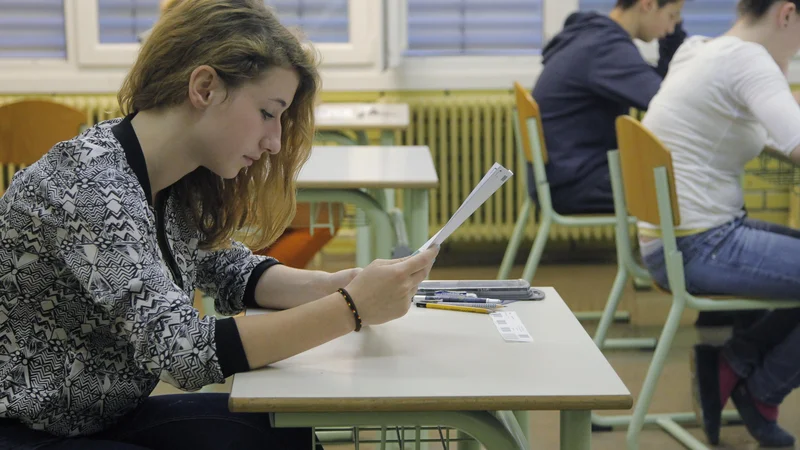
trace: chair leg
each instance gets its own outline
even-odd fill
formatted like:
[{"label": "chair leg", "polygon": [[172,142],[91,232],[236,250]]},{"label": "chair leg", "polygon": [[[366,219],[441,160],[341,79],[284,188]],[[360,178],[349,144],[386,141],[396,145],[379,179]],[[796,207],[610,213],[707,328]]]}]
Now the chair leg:
[{"label": "chair leg", "polygon": [[549,237],[549,233],[552,222],[552,216],[544,213],[542,221],[539,225],[532,249],[527,260],[523,271],[522,278],[529,283],[531,283],[534,277],[543,252],[544,248]]},{"label": "chair leg", "polygon": [[606,339],[608,331],[616,316],[619,303],[622,297],[625,286],[629,277],[628,273],[625,267],[619,266],[616,276],[605,307],[599,322],[598,327],[595,333],[594,342],[601,350],[606,349],[653,349],[656,345],[656,339],[652,338],[634,338]]},{"label": "chair leg", "polygon": [[685,308],[683,304],[674,300],[657,345],[641,391],[638,397],[627,433],[627,450],[639,450],[639,436],[643,426],[659,379],[676,333],[679,327],[682,313]]},{"label": "chair leg", "polygon": [[497,278],[499,280],[503,280],[508,279],[508,277],[517,255],[519,246],[523,236],[525,228],[527,225],[530,214],[531,200],[526,198],[515,225],[513,232],[502,261]]}]

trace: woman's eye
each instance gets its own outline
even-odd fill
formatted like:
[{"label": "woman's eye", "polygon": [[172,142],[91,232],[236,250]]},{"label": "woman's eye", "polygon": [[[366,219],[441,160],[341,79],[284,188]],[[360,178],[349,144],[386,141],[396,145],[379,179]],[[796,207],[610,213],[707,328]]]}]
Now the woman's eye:
[{"label": "woman's eye", "polygon": [[274,118],[274,116],[266,111],[262,109],[261,112],[263,119],[272,118]]}]

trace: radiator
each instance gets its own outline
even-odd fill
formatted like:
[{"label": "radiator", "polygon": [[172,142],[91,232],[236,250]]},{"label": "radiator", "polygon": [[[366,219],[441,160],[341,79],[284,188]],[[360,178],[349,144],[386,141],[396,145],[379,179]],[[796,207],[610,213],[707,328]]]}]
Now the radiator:
[{"label": "radiator", "polygon": [[[430,147],[440,180],[440,187],[430,193],[430,233],[435,233],[451,216],[495,161],[512,170],[516,176],[493,196],[463,225],[451,237],[449,241],[467,243],[506,241],[510,238],[518,212],[527,194],[524,188],[525,167],[520,165],[514,149],[512,122],[513,96],[509,94],[411,96],[399,95],[386,98],[382,100],[409,103],[412,121],[408,130],[398,133],[400,143],[408,145],[426,145]],[[120,116],[116,95],[18,95],[14,96],[0,96],[0,105],[28,98],[46,99],[67,105],[86,112],[88,124]],[[612,227],[565,228],[553,225],[549,237],[554,240],[613,240],[614,232]],[[526,229],[526,237],[533,239],[536,228],[532,221]]]},{"label": "radiator", "polygon": [[[411,113],[411,123],[408,130],[399,133],[401,144],[429,146],[439,175],[440,187],[431,192],[430,203],[431,233],[435,233],[452,215],[495,161],[514,171],[515,176],[493,196],[463,225],[449,239],[454,242],[506,242],[511,236],[518,213],[527,195],[525,188],[526,169],[520,162],[516,154],[511,120],[514,106],[514,97],[510,94],[395,97],[386,100],[409,103]],[[550,232],[550,240],[611,240],[614,236],[613,226],[571,228],[554,225]],[[526,230],[526,238],[533,239],[536,228],[532,218]]]}]

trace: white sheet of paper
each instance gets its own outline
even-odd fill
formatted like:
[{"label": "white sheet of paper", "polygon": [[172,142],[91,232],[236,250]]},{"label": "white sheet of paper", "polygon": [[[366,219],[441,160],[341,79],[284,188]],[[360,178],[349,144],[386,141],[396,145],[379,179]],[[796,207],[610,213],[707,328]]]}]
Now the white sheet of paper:
[{"label": "white sheet of paper", "polygon": [[532,337],[515,311],[500,311],[489,314],[491,317],[497,329],[505,341],[510,342],[533,342]]},{"label": "white sheet of paper", "polygon": [[459,227],[495,192],[510,178],[513,176],[513,172],[507,169],[498,163],[494,163],[492,167],[468,196],[457,210],[444,226],[428,241],[420,247],[418,251],[424,251],[432,245],[439,245],[445,240]]}]

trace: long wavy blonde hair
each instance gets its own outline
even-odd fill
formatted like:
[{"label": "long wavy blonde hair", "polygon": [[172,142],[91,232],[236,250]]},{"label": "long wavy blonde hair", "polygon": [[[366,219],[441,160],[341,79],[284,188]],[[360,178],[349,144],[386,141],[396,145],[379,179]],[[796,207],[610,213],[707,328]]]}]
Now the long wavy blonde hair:
[{"label": "long wavy blonde hair", "polygon": [[191,73],[198,66],[207,65],[215,69],[227,88],[234,90],[275,67],[295,69],[300,81],[294,99],[281,118],[282,132],[281,152],[276,155],[267,154],[235,178],[226,180],[202,166],[173,184],[172,191],[184,208],[188,218],[203,234],[202,248],[219,248],[227,246],[234,235],[253,248],[263,248],[275,241],[290,223],[296,211],[296,179],[301,167],[309,158],[314,132],[313,108],[320,84],[316,55],[303,47],[298,37],[280,23],[274,13],[265,6],[263,0],[181,0],[170,5],[152,29],[118,94],[122,114],[181,105],[188,99],[188,86]]}]

